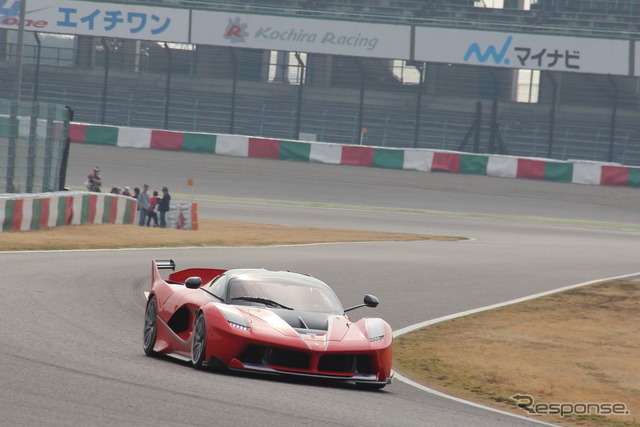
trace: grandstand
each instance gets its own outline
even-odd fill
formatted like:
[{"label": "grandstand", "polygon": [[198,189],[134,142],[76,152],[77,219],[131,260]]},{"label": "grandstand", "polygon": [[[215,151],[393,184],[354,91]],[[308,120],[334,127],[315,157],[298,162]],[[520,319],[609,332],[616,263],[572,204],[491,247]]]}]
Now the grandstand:
[{"label": "grandstand", "polygon": [[[638,77],[552,71],[541,71],[524,83],[513,69],[386,58],[368,58],[312,53],[277,55],[267,50],[74,36],[68,45],[44,46],[38,64],[34,39],[27,37],[21,99],[56,103],[73,107],[78,122],[199,132],[234,133],[281,139],[309,139],[338,143],[473,151],[473,143],[464,144],[480,110],[480,152],[501,150],[494,138],[503,138],[506,153],[513,155],[587,160],[640,165],[640,82]],[[640,2],[625,0],[505,0],[498,5],[468,0],[347,0],[339,1],[300,0],[188,1],[167,0],[121,2],[236,13],[287,16],[359,22],[593,37],[624,40],[640,40]],[[6,46],[0,59],[0,91],[10,93],[14,83],[15,38],[12,31],[0,30],[0,46]],[[519,99],[520,85],[530,96]]]}]

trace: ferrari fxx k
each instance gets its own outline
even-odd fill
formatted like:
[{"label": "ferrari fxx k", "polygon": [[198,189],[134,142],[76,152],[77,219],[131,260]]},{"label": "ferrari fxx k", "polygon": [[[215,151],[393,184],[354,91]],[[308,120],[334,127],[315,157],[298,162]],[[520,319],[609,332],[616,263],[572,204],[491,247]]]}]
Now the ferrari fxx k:
[{"label": "ferrari fxx k", "polygon": [[[164,354],[190,362],[196,368],[207,367],[272,374],[314,377],[354,383],[363,388],[382,388],[391,381],[392,346],[392,330],[384,320],[377,318],[363,318],[355,322],[351,321],[346,313],[356,308],[378,306],[377,297],[366,295],[362,304],[345,309],[335,294],[327,284],[311,276],[285,271],[271,271],[263,269],[224,269],[194,268],[176,271],[174,260],[153,260],[152,265],[151,290],[147,293],[147,300],[143,336],[143,348],[147,355]],[[163,269],[175,270],[165,280],[159,271]]]}]

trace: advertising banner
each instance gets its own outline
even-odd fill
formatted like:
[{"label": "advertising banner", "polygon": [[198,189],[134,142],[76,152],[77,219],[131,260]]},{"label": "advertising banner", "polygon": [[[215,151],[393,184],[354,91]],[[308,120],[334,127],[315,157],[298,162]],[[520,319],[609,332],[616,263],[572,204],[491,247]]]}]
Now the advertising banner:
[{"label": "advertising banner", "polygon": [[[60,0],[54,2],[50,0],[28,0],[26,4],[24,28],[28,31],[121,38],[173,42],[187,42],[189,29],[189,11],[185,9],[178,9],[107,3]],[[19,25],[20,0],[0,0],[0,28],[17,30]]]},{"label": "advertising banner", "polygon": [[191,43],[198,44],[238,47],[296,52],[316,53],[397,59],[409,59],[411,30],[409,26],[376,24],[283,17],[216,12],[194,11],[191,28]]},{"label": "advertising banner", "polygon": [[617,40],[540,35],[452,29],[417,27],[415,33],[415,60],[423,61],[543,70],[622,75],[629,75],[629,41]]}]

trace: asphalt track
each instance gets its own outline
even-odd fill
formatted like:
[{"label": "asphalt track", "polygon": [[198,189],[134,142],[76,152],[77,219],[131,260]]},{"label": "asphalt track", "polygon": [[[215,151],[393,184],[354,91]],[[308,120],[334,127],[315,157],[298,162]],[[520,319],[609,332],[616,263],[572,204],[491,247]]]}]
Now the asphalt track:
[{"label": "asphalt track", "polygon": [[[395,330],[432,319],[590,280],[638,272],[640,230],[638,190],[445,174],[387,170],[79,145],[72,146],[67,184],[80,186],[95,163],[101,167],[105,186],[141,186],[146,182],[155,190],[166,184],[176,199],[199,201],[200,218],[459,236],[471,239],[457,242],[392,242],[263,247],[0,253],[1,282],[0,317],[0,425],[153,425],[280,426],[284,425],[405,426],[497,426],[536,425],[529,421],[486,410],[434,395],[397,381],[378,392],[365,392],[346,386],[197,371],[182,363],[143,356],[141,337],[144,306],[143,292],[149,288],[150,259],[172,257],[180,268],[207,265],[224,268],[253,266],[307,272],[331,284],[345,305],[358,304],[365,293],[377,294],[382,304],[376,309],[359,309],[353,316],[383,316]],[[187,186],[187,178],[193,178],[195,186]]]}]

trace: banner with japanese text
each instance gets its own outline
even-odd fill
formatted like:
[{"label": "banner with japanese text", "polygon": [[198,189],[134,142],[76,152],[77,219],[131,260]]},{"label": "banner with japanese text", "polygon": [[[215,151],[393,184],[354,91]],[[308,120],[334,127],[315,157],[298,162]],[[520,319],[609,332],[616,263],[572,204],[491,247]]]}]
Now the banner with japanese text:
[{"label": "banner with japanese text", "polygon": [[[28,0],[25,6],[25,18],[24,27],[26,31],[34,31],[65,34],[173,42],[187,42],[189,30],[189,9],[180,9],[119,4],[62,0]],[[20,0],[0,0],[0,28],[17,30],[19,25]]]},{"label": "banner with japanese text", "polygon": [[542,70],[621,75],[629,75],[629,41],[527,34],[438,28],[416,27],[415,34],[415,60],[422,61]]},{"label": "banner with japanese text", "polygon": [[191,29],[191,43],[200,44],[298,52],[398,59],[410,59],[411,26],[375,24],[299,18],[198,11],[193,13]]}]

